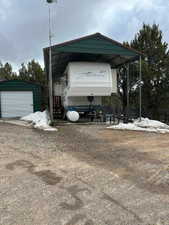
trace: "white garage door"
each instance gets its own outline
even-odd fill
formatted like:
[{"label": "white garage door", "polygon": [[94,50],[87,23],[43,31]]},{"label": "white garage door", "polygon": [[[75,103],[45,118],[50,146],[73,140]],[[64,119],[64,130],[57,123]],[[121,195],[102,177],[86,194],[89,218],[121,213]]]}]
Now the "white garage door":
[{"label": "white garage door", "polygon": [[0,92],[1,108],[1,114],[2,118],[21,117],[27,115],[33,112],[33,93],[30,91],[2,91],[4,92]]}]

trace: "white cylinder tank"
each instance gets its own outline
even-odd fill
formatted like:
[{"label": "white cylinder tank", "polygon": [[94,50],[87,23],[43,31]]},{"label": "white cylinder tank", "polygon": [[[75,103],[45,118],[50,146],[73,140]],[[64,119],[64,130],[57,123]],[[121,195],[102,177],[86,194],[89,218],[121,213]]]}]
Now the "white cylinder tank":
[{"label": "white cylinder tank", "polygon": [[72,122],[77,122],[78,121],[80,117],[78,112],[76,111],[68,111],[66,114],[67,119]]}]

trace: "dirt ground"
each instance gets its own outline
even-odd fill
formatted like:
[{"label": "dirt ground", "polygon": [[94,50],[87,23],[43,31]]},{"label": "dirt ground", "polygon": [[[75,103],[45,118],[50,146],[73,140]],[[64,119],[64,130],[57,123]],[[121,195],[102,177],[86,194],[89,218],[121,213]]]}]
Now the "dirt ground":
[{"label": "dirt ground", "polygon": [[169,134],[160,134],[140,132],[135,132],[108,130],[102,125],[68,125],[60,126],[58,132],[45,132],[24,127],[1,123],[0,125],[0,225],[169,225]]}]

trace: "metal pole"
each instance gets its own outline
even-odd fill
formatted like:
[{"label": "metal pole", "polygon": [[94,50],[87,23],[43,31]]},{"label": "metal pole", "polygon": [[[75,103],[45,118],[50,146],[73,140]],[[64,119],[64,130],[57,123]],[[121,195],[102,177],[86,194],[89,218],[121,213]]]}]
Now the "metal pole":
[{"label": "metal pole", "polygon": [[129,118],[129,95],[130,91],[129,84],[130,80],[129,75],[129,63],[127,66],[127,122]]},{"label": "metal pole", "polygon": [[140,55],[139,64],[139,78],[140,81],[139,84],[140,82],[139,86],[140,84],[139,89],[139,118],[141,122],[142,112],[142,58]]},{"label": "metal pole", "polygon": [[48,83],[49,87],[49,105],[50,113],[51,123],[53,120],[53,86],[52,71],[52,40],[51,25],[51,13],[50,4],[49,6],[49,85]]}]

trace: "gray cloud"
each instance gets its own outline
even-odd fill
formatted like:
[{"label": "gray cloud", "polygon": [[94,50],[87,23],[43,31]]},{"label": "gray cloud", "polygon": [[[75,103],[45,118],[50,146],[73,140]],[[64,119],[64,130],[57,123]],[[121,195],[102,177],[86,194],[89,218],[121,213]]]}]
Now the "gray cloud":
[{"label": "gray cloud", "polygon": [[[113,38],[114,39],[121,41],[131,40],[136,32],[141,28],[143,22],[148,23],[159,23],[164,33],[164,39],[169,42],[169,36],[168,25],[169,17],[168,13],[169,7],[169,3],[164,0],[117,0],[66,0],[58,0],[58,4],[52,4],[52,25],[54,37],[52,43],[56,43],[75,38],[88,34],[96,32],[100,32]],[[26,62],[31,59],[34,58],[43,63],[43,57],[42,48],[48,46],[48,7],[45,0],[0,0],[0,22],[1,26],[0,35],[0,60],[12,62],[15,66],[23,62]]]}]

